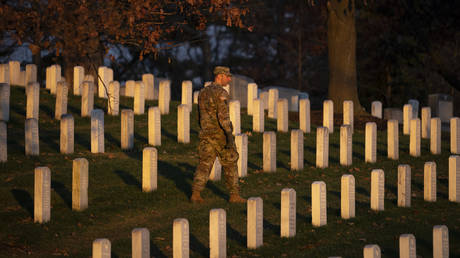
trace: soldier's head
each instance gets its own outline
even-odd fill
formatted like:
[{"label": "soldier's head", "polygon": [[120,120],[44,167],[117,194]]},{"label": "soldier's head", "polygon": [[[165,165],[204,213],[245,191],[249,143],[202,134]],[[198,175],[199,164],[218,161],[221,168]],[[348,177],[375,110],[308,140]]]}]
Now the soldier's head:
[{"label": "soldier's head", "polygon": [[214,82],[222,86],[224,86],[228,84],[232,79],[232,75],[229,68],[224,66],[216,66],[214,70],[214,73],[215,77]]}]

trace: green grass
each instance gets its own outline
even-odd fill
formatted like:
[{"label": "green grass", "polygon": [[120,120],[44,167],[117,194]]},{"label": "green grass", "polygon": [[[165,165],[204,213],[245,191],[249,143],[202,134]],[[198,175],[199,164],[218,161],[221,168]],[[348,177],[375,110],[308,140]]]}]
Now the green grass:
[{"label": "green grass", "polygon": [[[277,173],[262,173],[262,134],[254,133],[249,136],[248,177],[239,180],[243,197],[261,197],[264,202],[264,245],[252,251],[246,248],[246,205],[228,203],[228,192],[223,182],[209,182],[203,194],[207,204],[193,205],[188,201],[194,172],[197,162],[197,142],[198,124],[195,104],[191,116],[191,144],[177,144],[176,122],[178,102],[172,102],[169,115],[162,116],[162,145],[158,147],[158,190],[151,193],[142,193],[141,188],[142,149],[147,146],[147,114],[135,116],[135,149],[124,153],[120,148],[120,117],[105,116],[105,154],[90,154],[90,118],[80,118],[80,96],[70,96],[68,110],[75,118],[75,153],[70,155],[59,154],[59,122],[54,119],[54,97],[42,88],[40,94],[40,156],[27,158],[24,153],[25,96],[23,88],[11,87],[11,118],[8,124],[8,162],[0,165],[0,257],[21,256],[48,257],[54,255],[68,255],[74,257],[87,257],[91,255],[92,241],[98,238],[107,238],[111,241],[113,257],[126,257],[131,255],[131,230],[137,227],[147,227],[150,232],[152,257],[172,257],[172,223],[175,218],[188,218],[190,225],[190,249],[192,257],[209,257],[209,210],[222,207],[227,213],[227,253],[229,257],[324,257],[336,255],[344,257],[361,257],[365,244],[379,244],[384,257],[397,257],[399,253],[399,234],[410,233],[415,235],[418,255],[432,257],[432,227],[443,223],[449,227],[450,257],[460,257],[460,204],[448,202],[448,166],[449,148],[448,133],[443,134],[442,155],[430,155],[428,140],[422,140],[422,157],[415,158],[408,155],[408,136],[403,136],[400,129],[400,158],[397,162],[386,158],[386,132],[378,130],[378,163],[364,164],[364,131],[356,131],[353,137],[353,166],[345,167],[339,166],[339,128],[330,137],[329,169],[315,169],[316,128],[304,136],[305,169],[296,173],[289,170],[290,133],[277,133]],[[33,223],[34,168],[38,166],[48,166],[52,172],[51,209],[51,222],[44,224]],[[89,160],[89,208],[81,212],[71,211],[72,183],[72,159],[83,157]],[[280,238],[280,191],[287,186],[297,191],[297,235],[291,239]],[[327,184],[328,225],[318,228],[311,227],[311,182],[323,180]],[[356,180],[356,218],[344,221],[340,216],[340,184],[341,174],[352,173]],[[412,208],[397,208],[397,168],[398,164],[410,164],[412,171]],[[370,211],[370,171],[375,168],[382,168],[385,173],[385,210],[381,212]],[[423,166],[425,161],[435,161],[437,165],[437,202],[431,203],[423,201]],[[242,110],[242,132],[252,131],[252,119]],[[122,97],[120,109],[133,107],[133,99]],[[276,130],[276,120],[266,119],[265,130]],[[106,109],[106,101],[96,98],[95,107]],[[146,108],[157,105],[156,101],[146,101]],[[298,128],[298,123],[290,122],[290,128]]]}]

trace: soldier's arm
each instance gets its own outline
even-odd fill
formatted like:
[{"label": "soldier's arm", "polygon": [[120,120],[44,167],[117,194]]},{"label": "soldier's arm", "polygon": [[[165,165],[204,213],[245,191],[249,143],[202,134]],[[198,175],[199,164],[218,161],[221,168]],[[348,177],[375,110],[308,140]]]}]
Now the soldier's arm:
[{"label": "soldier's arm", "polygon": [[221,127],[225,132],[226,135],[228,136],[232,135],[233,128],[230,120],[229,113],[229,104],[228,106],[229,97],[228,93],[225,90],[221,91],[217,95],[217,111],[218,121]]}]

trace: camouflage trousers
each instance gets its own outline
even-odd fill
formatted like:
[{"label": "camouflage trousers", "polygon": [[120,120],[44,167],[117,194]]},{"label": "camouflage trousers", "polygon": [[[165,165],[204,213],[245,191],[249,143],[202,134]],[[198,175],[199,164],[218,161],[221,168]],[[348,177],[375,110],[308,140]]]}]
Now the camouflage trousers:
[{"label": "camouflage trousers", "polygon": [[198,149],[199,159],[199,164],[195,172],[192,188],[193,191],[201,192],[204,188],[207,182],[216,157],[218,157],[223,169],[223,172],[227,187],[229,190],[230,194],[239,193],[238,176],[237,166],[238,154],[235,144],[233,144],[232,148],[225,148],[226,138],[219,135],[215,135],[211,137],[208,136],[200,138]]}]

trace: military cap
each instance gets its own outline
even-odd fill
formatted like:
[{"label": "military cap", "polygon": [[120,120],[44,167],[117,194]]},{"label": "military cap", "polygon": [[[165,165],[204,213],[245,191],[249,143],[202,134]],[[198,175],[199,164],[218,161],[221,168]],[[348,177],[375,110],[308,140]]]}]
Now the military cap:
[{"label": "military cap", "polygon": [[215,74],[213,75],[224,74],[228,76],[232,76],[232,73],[231,75],[229,67],[223,66],[216,66],[213,73]]}]

